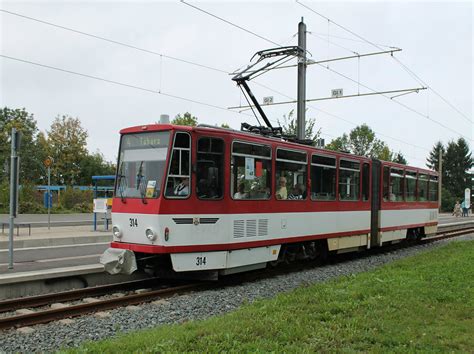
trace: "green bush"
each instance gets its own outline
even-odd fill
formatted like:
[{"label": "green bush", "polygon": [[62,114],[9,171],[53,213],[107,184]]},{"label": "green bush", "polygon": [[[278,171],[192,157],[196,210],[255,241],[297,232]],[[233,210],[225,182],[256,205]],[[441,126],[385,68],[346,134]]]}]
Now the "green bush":
[{"label": "green bush", "polygon": [[74,212],[81,213],[91,213],[93,210],[93,203],[89,202],[83,202],[79,204],[76,204],[73,209]]},{"label": "green bush", "polygon": [[92,203],[93,197],[93,191],[83,191],[69,187],[65,191],[61,193],[61,206],[72,211],[77,205],[81,205],[86,203],[88,204]]},{"label": "green bush", "polygon": [[19,210],[18,210],[20,214],[42,214],[46,212],[46,209],[40,204],[36,202],[26,201],[24,201],[24,202],[20,200],[19,206]]},{"label": "green bush", "polygon": [[0,185],[0,213],[8,213],[9,211],[9,184],[7,180],[4,180]]}]

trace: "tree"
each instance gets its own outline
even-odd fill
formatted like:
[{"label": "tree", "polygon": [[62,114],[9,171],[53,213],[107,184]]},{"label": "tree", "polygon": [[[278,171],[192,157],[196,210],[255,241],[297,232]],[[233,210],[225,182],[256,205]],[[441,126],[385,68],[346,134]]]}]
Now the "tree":
[{"label": "tree", "polygon": [[439,160],[440,150],[443,160],[445,157],[446,151],[441,141],[438,141],[433,147],[427,159],[427,167],[431,169],[439,172]]},{"label": "tree", "polygon": [[115,175],[115,165],[105,160],[105,157],[99,152],[90,154],[86,155],[79,163],[79,168],[80,172],[76,183],[80,185],[90,185],[92,182],[92,176],[97,175]]},{"label": "tree", "polygon": [[350,131],[349,135],[343,134],[342,136],[332,140],[331,143],[326,146],[327,149],[338,151],[349,152],[357,155],[391,161],[393,153],[391,152],[386,143],[376,138],[375,133],[367,124],[360,125]]},{"label": "tree", "polygon": [[53,183],[72,185],[77,183],[81,172],[80,167],[81,162],[88,154],[86,146],[87,142],[88,133],[81,125],[79,118],[75,118],[65,115],[56,117],[47,136],[47,152],[54,160],[52,167],[52,177]]},{"label": "tree", "polygon": [[351,151],[350,146],[349,138],[345,132],[342,136],[334,139],[328,144],[324,147],[327,149],[335,151],[343,152],[347,152],[349,153]]},{"label": "tree", "polygon": [[11,151],[10,140],[11,131],[13,127],[21,132],[21,145],[19,153],[20,159],[20,183],[24,183],[28,182],[37,183],[40,178],[44,175],[43,162],[45,155],[44,149],[38,142],[38,132],[37,123],[32,114],[27,112],[25,108],[19,109],[13,109],[6,107],[0,109],[0,181],[8,179],[9,174],[10,154]]},{"label": "tree", "polygon": [[[294,108],[287,115],[283,115],[283,123],[277,118],[277,123],[281,126],[285,135],[293,136],[297,136],[297,120],[294,116]],[[309,139],[315,141],[319,138],[320,134],[320,130],[314,132],[315,127],[316,123],[316,118],[307,118],[305,124],[305,139]]]},{"label": "tree", "polygon": [[397,152],[399,153],[396,153],[392,160],[393,162],[405,165],[407,165],[407,161],[404,156],[401,152]]},{"label": "tree", "polygon": [[221,126],[223,128],[227,128],[228,129],[231,127],[226,123],[222,123]]},{"label": "tree", "polygon": [[182,115],[180,114],[179,114],[173,119],[171,123],[175,125],[190,126],[196,126],[198,123],[198,118],[194,116],[191,115],[191,113],[187,112]]},{"label": "tree", "polygon": [[443,161],[444,177],[443,186],[452,194],[454,198],[462,199],[464,196],[464,189],[467,187],[471,187],[469,183],[469,176],[468,172],[473,166],[473,161],[468,144],[464,138],[459,138],[457,142],[453,141],[449,141],[446,151],[445,157]]}]

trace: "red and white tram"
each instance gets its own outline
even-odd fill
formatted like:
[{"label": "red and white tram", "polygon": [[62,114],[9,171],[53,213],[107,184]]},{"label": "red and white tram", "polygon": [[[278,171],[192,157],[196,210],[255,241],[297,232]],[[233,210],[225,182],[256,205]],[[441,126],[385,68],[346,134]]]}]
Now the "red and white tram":
[{"label": "red and white tram", "polygon": [[438,178],[435,172],[343,153],[335,152],[234,130],[209,127],[188,127],[165,124],[130,127],[122,130],[112,214],[114,240],[110,247],[134,255],[140,268],[147,268],[157,272],[168,270],[172,272],[208,271],[217,276],[264,267],[266,263],[303,257],[316,258],[332,251],[345,252],[375,247],[409,238],[425,237],[436,232],[438,207]]}]

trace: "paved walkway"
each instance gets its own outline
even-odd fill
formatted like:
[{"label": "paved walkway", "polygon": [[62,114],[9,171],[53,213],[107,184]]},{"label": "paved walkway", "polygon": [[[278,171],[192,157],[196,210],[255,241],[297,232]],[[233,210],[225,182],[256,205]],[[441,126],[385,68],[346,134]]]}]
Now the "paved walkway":
[{"label": "paved walkway", "polygon": [[440,213],[439,216],[439,223],[440,225],[445,224],[463,222],[473,221],[474,223],[474,215],[470,212],[468,217],[455,217],[450,213]]},{"label": "paved walkway", "polygon": [[[51,214],[51,226],[63,226],[86,225],[91,225],[93,221],[93,213],[77,213],[73,214]],[[16,222],[23,223],[31,223],[32,227],[38,227],[47,226],[48,218],[48,214],[20,214],[15,220]],[[0,223],[5,222],[9,222],[9,214],[0,214]]]},{"label": "paved walkway", "polygon": [[[100,235],[105,233],[105,231],[100,231],[94,232],[91,226],[84,225],[82,226],[64,226],[52,227],[48,231],[48,227],[36,227],[31,230],[31,236],[29,236],[29,232],[28,227],[19,227],[19,236],[17,236],[17,230],[15,227],[14,234],[14,240],[23,240],[46,239],[51,239],[64,237],[85,236],[89,236]],[[0,242],[8,239],[8,228],[5,228],[4,234],[0,233]],[[103,224],[100,230],[104,229]],[[108,233],[111,233],[110,228]]]}]

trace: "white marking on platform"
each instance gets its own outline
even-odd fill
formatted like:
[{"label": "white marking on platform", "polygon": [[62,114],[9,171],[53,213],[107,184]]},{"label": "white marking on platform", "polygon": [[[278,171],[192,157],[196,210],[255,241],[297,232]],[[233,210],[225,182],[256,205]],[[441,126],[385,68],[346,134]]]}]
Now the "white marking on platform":
[{"label": "white marking on platform", "polygon": [[[101,256],[103,254],[95,254],[93,255],[89,255],[77,256],[58,258],[53,258],[36,260],[19,262],[14,262],[14,265],[30,264],[37,263],[45,263],[59,261],[69,260],[80,259],[93,258],[97,258]],[[6,266],[9,264],[7,263],[0,263],[0,266]]]},{"label": "white marking on platform", "polygon": [[[33,250],[52,249],[62,248],[79,247],[93,246],[100,245],[110,245],[110,242],[102,242],[98,243],[92,242],[91,243],[77,244],[67,244],[51,246],[32,247],[22,248],[14,248],[15,251],[26,251]],[[8,252],[8,250],[0,250],[0,254],[2,252]],[[80,237],[82,236],[77,236]]]}]

